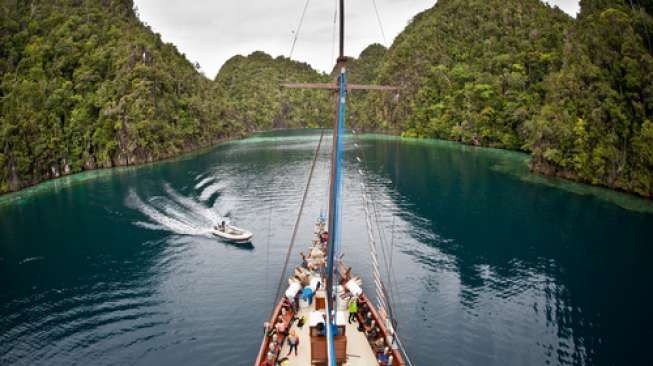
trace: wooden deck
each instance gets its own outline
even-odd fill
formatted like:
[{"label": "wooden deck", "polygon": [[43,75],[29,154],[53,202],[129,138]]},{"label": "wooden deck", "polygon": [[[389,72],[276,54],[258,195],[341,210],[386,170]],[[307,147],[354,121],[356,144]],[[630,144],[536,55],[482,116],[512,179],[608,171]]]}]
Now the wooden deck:
[{"label": "wooden deck", "polygon": [[[346,361],[338,366],[379,366],[376,357],[377,353],[382,353],[385,347],[390,347],[389,341],[392,336],[391,330],[387,329],[385,324],[386,320],[380,316],[374,305],[368,300],[365,293],[357,294],[359,302],[359,309],[358,318],[363,322],[365,315],[361,311],[362,306],[365,312],[369,312],[370,316],[367,320],[376,324],[375,331],[381,336],[377,340],[384,344],[373,347],[368,343],[365,333],[358,331],[358,323],[348,324],[346,320],[348,311],[346,302],[338,301],[337,306],[337,323],[340,328],[345,327],[346,338],[341,336],[334,337],[334,343],[338,362]],[[288,332],[295,331],[299,338],[298,355],[288,355],[289,346],[285,340],[281,349],[273,358],[274,362],[287,357],[289,366],[312,366],[312,359],[319,360],[315,364],[324,363],[327,358],[326,354],[324,337],[310,338],[311,324],[315,326],[323,321],[319,312],[311,320],[311,313],[318,311],[324,311],[325,303],[325,290],[321,288],[316,291],[313,305],[300,306],[299,314],[294,314],[289,301],[284,296],[278,303],[269,322],[275,325],[283,307],[286,314],[286,325],[290,322],[291,316],[296,315],[298,319],[303,316],[306,320],[304,326],[300,329],[295,321]],[[302,258],[310,263],[306,263],[304,268],[311,268],[311,260],[321,264],[320,269],[324,269],[324,248],[320,242],[324,227],[324,223],[318,223],[315,230],[316,238],[311,248],[309,256]],[[272,338],[269,334],[264,337],[254,366],[261,366],[267,357],[268,347]],[[338,269],[343,287],[351,278],[351,268],[346,267],[343,262],[339,262]],[[396,366],[405,366],[402,355],[398,349],[390,348]],[[322,252],[322,256],[314,254],[316,249]],[[367,325],[366,330],[370,332],[371,328]],[[313,342],[314,349],[310,348]]]},{"label": "wooden deck", "polygon": [[[357,323],[347,324],[346,326],[347,346],[347,362],[342,366],[378,366],[375,356],[364,334],[357,329]],[[297,327],[296,322],[290,330],[295,330],[300,339],[297,356],[293,354],[289,355],[290,366],[311,366],[311,357],[309,327],[307,323],[301,329]],[[310,312],[315,310],[315,300],[311,306],[300,310],[298,317],[305,316],[308,322]],[[286,341],[281,352],[281,357],[285,357],[288,353],[289,347]]]}]

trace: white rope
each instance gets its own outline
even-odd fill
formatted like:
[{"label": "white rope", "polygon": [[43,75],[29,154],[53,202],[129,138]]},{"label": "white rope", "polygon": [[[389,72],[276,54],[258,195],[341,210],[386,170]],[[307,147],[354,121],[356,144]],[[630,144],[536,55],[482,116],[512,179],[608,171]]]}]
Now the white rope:
[{"label": "white rope", "polygon": [[337,27],[338,6],[338,0],[334,0],[335,6],[333,22],[332,41],[331,61],[332,60],[334,60],[335,56],[335,51],[336,37],[337,31],[336,33]]},{"label": "white rope", "polygon": [[[386,320],[393,333],[393,342],[396,341],[399,348],[404,356],[407,365],[414,366],[398,336],[395,328],[392,322],[394,316],[391,308],[388,304],[388,300],[393,300],[387,298],[388,292],[381,278],[377,250],[377,245],[373,235],[372,222],[372,216],[369,209],[370,202],[365,184],[361,182],[361,189],[363,201],[363,206],[365,213],[368,238],[368,242],[370,249],[372,268],[372,274],[374,279],[377,304],[379,309],[383,309],[387,316]],[[392,285],[394,274],[388,262],[383,243],[381,243],[383,253],[388,273],[388,280],[391,281],[390,285]],[[379,240],[384,241],[381,233],[379,221],[375,204],[372,200],[372,206],[375,216],[375,220],[377,224],[377,229],[379,233]],[[359,173],[363,178],[365,175],[361,169],[357,169]],[[354,145],[363,153],[359,146],[355,143]],[[393,233],[393,243],[394,241],[394,231]],[[396,284],[396,277],[394,281]],[[355,131],[352,132],[356,135]]]},{"label": "white rope", "polygon": [[297,41],[301,30],[306,13],[310,2],[310,0],[306,0],[306,2],[301,15],[299,23],[294,35],[291,47],[288,58],[291,59],[294,52]]},{"label": "white rope", "polygon": [[373,5],[376,15],[377,20],[381,34],[383,42],[383,45],[386,46],[387,44],[386,38],[383,25],[381,19],[376,1],[377,0],[372,0]]},{"label": "white rope", "polygon": [[[361,182],[363,204],[366,220],[366,226],[368,237],[368,243],[370,250],[370,255],[372,266],[372,273],[374,281],[378,307],[379,309],[383,309],[385,314],[389,314],[387,303],[386,292],[380,275],[378,255],[376,244],[374,237],[372,228],[371,215],[369,209],[369,197],[367,196],[365,184]],[[359,174],[364,175],[362,171],[359,169]]]}]

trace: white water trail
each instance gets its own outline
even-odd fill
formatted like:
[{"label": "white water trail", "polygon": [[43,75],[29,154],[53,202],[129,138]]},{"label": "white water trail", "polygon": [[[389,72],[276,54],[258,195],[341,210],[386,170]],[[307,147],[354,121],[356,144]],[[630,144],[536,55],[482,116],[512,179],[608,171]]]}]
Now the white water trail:
[{"label": "white water trail", "polygon": [[204,224],[203,222],[195,220],[193,213],[189,212],[185,212],[179,208],[174,202],[168,201],[161,201],[157,200],[152,202],[161,212],[165,213],[168,217],[178,221],[188,226],[193,228],[198,227],[196,223],[200,224]]},{"label": "white water trail", "polygon": [[24,259],[19,262],[20,265],[31,262],[36,261],[44,260],[46,258],[42,256],[38,256],[36,257],[29,257]]},{"label": "white water trail", "polygon": [[163,231],[166,230],[166,227],[160,225],[154,224],[149,223],[141,221],[137,221],[133,223],[135,224],[134,225],[142,227],[147,229],[159,231]]},{"label": "white water trail", "polygon": [[199,217],[207,220],[211,223],[217,223],[222,218],[218,214],[214,206],[213,208],[209,208],[198,202],[190,198],[181,195],[172,189],[170,185],[166,183],[164,187],[168,195],[174,199],[174,200]]},{"label": "white water trail", "polygon": [[204,189],[200,195],[200,200],[202,201],[206,201],[210,199],[214,194],[222,190],[227,186],[224,182],[220,181],[207,186]]},{"label": "white water trail", "polygon": [[215,178],[214,176],[210,176],[203,179],[198,183],[196,184],[194,188],[197,189],[199,189],[205,186],[206,184],[215,180]]},{"label": "white water trail", "polygon": [[174,198],[160,196],[152,198],[149,203],[145,203],[133,190],[128,195],[126,205],[141,212],[149,219],[149,222],[141,221],[133,223],[138,226],[153,230],[163,230],[182,235],[208,236],[212,227],[216,222],[213,215],[207,215],[207,207],[199,210],[200,206],[192,209],[176,201],[180,199],[187,200],[186,204],[192,207],[191,199],[182,196],[170,188],[171,196]]},{"label": "white water trail", "polygon": [[221,218],[229,217],[232,211],[236,208],[236,204],[233,200],[229,199],[224,196],[220,196],[215,201],[212,208]]}]

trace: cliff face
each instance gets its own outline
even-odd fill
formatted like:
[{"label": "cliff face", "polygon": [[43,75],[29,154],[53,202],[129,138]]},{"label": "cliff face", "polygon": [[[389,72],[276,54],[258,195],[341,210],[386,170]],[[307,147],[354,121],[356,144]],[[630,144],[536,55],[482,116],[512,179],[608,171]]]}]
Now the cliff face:
[{"label": "cliff face", "polygon": [[653,59],[652,55],[653,19],[643,8],[616,0],[581,1],[581,11],[565,42],[562,69],[548,76],[544,88],[546,99],[540,111],[528,123],[530,134],[528,145],[533,154],[532,168],[536,171],[634,193],[647,197],[653,197]]},{"label": "cliff face", "polygon": [[371,117],[380,127],[397,131],[409,136],[438,137],[472,144],[514,149],[520,149],[526,139],[522,129],[523,122],[539,109],[543,97],[542,82],[549,73],[560,68],[565,33],[574,20],[559,10],[551,8],[537,0],[439,0],[433,8],[417,15],[389,49],[378,78],[383,84],[395,84],[402,87],[400,100],[394,104],[391,96],[379,97],[370,104]]},{"label": "cliff face", "polygon": [[173,45],[163,43],[159,35],[140,22],[134,12],[132,2],[127,0],[81,1],[19,1],[1,0],[0,5],[0,72],[3,76],[0,82],[0,111],[0,192],[17,190],[43,180],[90,169],[143,163],[165,158],[209,144],[231,134],[237,129],[222,122],[222,106],[216,86],[200,74]]},{"label": "cliff face", "polygon": [[439,0],[434,7],[418,15],[398,37],[385,55],[376,79],[378,83],[400,85],[402,89],[399,100],[392,95],[370,94],[361,115],[366,121],[360,123],[366,126],[411,136],[444,138],[469,144],[521,150],[533,153],[532,169],[537,172],[604,186],[649,197],[653,196],[653,72],[651,53],[653,49],[653,19],[648,12],[651,4],[613,0],[581,1],[581,11],[577,20],[536,0]]},{"label": "cliff face", "polygon": [[[471,144],[532,152],[532,170],[647,196],[653,197],[653,21],[650,3],[634,4],[620,0],[582,0],[578,20],[537,0],[439,0],[434,7],[416,16],[389,49],[373,44],[349,62],[350,82],[401,86],[400,93],[355,92],[349,99],[349,126],[419,137],[436,137]],[[279,86],[284,82],[330,82],[336,76],[318,73],[308,65],[259,52],[246,56],[235,56],[224,65],[214,81],[207,80],[173,45],[162,43],[160,36],[138,20],[130,0],[0,0],[0,189],[0,193],[21,188],[51,178],[84,170],[154,161],[214,143],[220,139],[272,128],[332,126],[336,100],[330,92],[310,90],[285,90]]]},{"label": "cliff face", "polygon": [[331,78],[314,70],[307,64],[289,60],[283,57],[273,58],[263,52],[255,52],[248,56],[236,56],[227,61],[220,70],[215,80],[215,86],[221,90],[222,99],[226,112],[224,119],[227,123],[239,126],[244,131],[253,131],[274,128],[330,126],[335,112],[333,96],[325,91],[309,90],[285,89],[281,87],[282,83],[314,82],[318,83],[329,82]]}]

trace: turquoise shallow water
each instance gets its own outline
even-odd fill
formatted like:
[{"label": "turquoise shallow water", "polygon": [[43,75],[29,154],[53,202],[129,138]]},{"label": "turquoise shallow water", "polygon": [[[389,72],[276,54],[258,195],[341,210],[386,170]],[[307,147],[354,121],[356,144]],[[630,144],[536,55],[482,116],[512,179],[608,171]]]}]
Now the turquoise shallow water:
[{"label": "turquoise shallow water", "polygon": [[[251,365],[259,346],[261,326],[273,306],[273,295],[317,139],[316,131],[284,131],[229,143],[192,157],[144,167],[100,172],[48,184],[0,200],[0,364],[34,365],[111,364],[206,365]],[[647,345],[653,322],[650,315],[652,203],[599,189],[528,175],[524,155],[430,140],[410,140],[367,135],[360,138],[361,153],[347,140],[343,229],[345,259],[370,284],[370,267],[360,189],[362,181],[372,190],[385,238],[394,238],[393,263],[398,287],[396,291],[399,329],[416,365],[540,365],[551,364],[636,365],[653,363]],[[325,206],[328,151],[323,149],[305,212],[297,253],[311,236],[313,220]],[[253,246],[243,248],[221,243],[207,235],[207,228],[223,216],[255,233]]]}]

